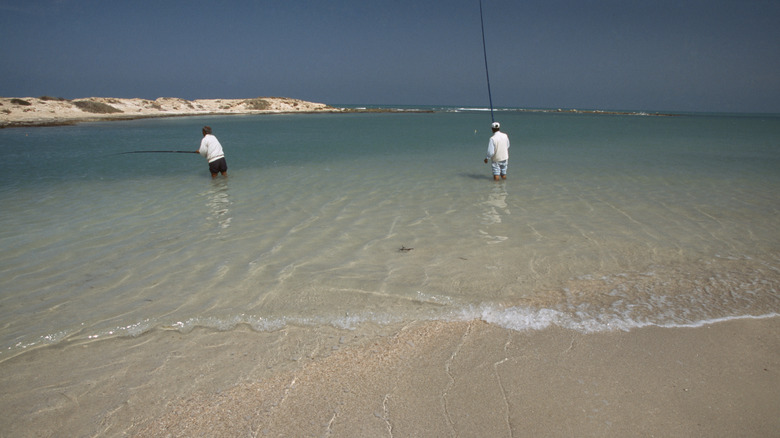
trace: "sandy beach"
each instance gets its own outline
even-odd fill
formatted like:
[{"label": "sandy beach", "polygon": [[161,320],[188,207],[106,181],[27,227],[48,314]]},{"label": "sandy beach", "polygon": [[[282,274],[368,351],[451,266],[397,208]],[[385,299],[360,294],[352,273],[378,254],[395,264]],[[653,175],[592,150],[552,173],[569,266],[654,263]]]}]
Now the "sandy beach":
[{"label": "sandy beach", "polygon": [[390,328],[362,327],[353,331],[291,327],[277,332],[259,333],[241,328],[227,333],[201,330],[185,334],[172,331],[151,333],[140,337],[39,349],[2,362],[2,436],[130,436],[153,437],[325,436],[618,436],[712,437],[777,436],[780,430],[780,318],[733,320],[695,328],[648,328],[586,335],[557,328],[525,332],[507,331],[480,321],[415,323]]},{"label": "sandy beach", "polygon": [[0,128],[11,127],[65,125],[88,121],[117,120],[158,117],[241,114],[334,112],[339,110],[324,104],[283,97],[263,97],[244,99],[200,99],[191,101],[179,98],[161,97],[155,100],[95,97],[70,100],[44,96],[36,98],[27,97],[23,98],[0,97]]}]

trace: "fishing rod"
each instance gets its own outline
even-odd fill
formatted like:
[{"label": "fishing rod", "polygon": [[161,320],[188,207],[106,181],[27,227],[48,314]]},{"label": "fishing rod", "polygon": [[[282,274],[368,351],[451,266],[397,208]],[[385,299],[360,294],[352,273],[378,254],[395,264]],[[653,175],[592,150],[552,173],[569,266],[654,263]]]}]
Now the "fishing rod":
[{"label": "fishing rod", "polygon": [[484,23],[483,15],[482,0],[479,1],[480,8],[480,16],[482,32],[483,51],[485,63],[486,76],[487,80],[487,85],[490,105],[491,119],[492,123],[495,121],[494,117],[491,91],[488,67],[485,38]]},{"label": "fishing rod", "polygon": [[150,151],[144,150],[140,150],[138,151],[133,151],[118,153],[119,154],[126,154],[147,153],[192,153],[197,154],[200,152],[196,151],[192,151],[172,150],[160,150]]}]

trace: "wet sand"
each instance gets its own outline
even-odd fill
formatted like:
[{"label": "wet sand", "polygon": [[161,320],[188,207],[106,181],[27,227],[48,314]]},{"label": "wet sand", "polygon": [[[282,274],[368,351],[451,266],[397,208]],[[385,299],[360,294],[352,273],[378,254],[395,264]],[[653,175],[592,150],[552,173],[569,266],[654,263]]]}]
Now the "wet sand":
[{"label": "wet sand", "polygon": [[556,328],[515,333],[483,322],[431,322],[392,327],[365,326],[353,331],[295,326],[275,332],[257,333],[242,327],[229,332],[198,330],[185,334],[169,330],[129,339],[116,339],[38,349],[0,362],[0,406],[5,414],[0,422],[1,436],[169,436],[173,437],[302,436],[686,436],[778,436],[780,430],[780,318],[728,321],[696,328],[644,328],[626,332],[584,334]]}]

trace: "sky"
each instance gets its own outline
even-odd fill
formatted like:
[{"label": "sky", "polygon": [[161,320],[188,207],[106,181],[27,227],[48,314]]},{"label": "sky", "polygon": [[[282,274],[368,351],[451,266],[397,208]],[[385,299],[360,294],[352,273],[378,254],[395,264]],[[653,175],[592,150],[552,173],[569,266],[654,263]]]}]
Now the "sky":
[{"label": "sky", "polygon": [[[154,99],[158,97],[207,98],[289,97],[335,105],[450,105],[487,107],[491,96],[494,107],[601,109],[622,110],[780,113],[780,0],[482,0],[486,52],[483,47],[479,0],[221,0],[0,0],[0,97],[109,97]],[[490,83],[488,95],[485,52]]]}]

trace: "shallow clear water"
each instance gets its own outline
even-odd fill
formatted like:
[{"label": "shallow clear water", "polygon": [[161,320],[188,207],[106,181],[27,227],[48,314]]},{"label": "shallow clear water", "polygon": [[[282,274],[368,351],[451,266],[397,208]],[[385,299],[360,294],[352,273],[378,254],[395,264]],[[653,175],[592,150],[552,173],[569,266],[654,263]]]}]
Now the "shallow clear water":
[{"label": "shallow clear water", "polygon": [[[0,145],[7,167],[0,177],[0,246],[0,347],[6,357],[29,347],[79,339],[134,335],[162,326],[187,331],[199,326],[227,329],[246,322],[257,330],[272,330],[290,324],[354,326],[364,322],[385,323],[418,319],[481,319],[513,329],[544,328],[552,323],[582,331],[625,329],[645,325],[696,325],[719,318],[776,316],[780,308],[780,118],[711,116],[665,117],[499,112],[497,116],[512,142],[508,180],[494,184],[483,160],[491,122],[487,113],[463,111],[426,113],[285,115],[157,119],[0,131]],[[211,181],[204,158],[194,154],[117,154],[137,150],[196,150],[203,124],[210,124],[225,148],[230,178]]]}]

